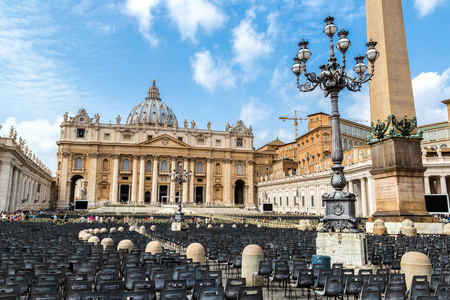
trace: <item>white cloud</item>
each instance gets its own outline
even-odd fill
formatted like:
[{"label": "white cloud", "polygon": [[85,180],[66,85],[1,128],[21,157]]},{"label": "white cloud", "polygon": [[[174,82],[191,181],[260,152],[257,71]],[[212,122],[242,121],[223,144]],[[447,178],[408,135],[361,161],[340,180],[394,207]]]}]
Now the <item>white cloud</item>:
[{"label": "white cloud", "polygon": [[258,98],[254,97],[250,97],[248,102],[242,106],[240,116],[239,118],[244,121],[247,126],[253,125],[259,121],[267,119],[272,113],[272,109],[267,105],[261,102]]},{"label": "white cloud", "polygon": [[417,118],[420,125],[434,123],[447,120],[447,114],[445,105],[442,104],[441,101],[449,98],[450,92],[450,68],[447,68],[441,75],[436,72],[424,72],[415,77],[412,81]]},{"label": "white cloud", "polygon": [[279,129],[277,135],[280,140],[286,143],[289,143],[295,141],[295,137],[294,133],[291,132],[293,131],[288,131],[284,129]]},{"label": "white cloud", "polygon": [[[364,125],[370,126],[371,117],[370,114],[370,99],[369,88],[366,84],[360,92],[349,92],[350,97],[345,96],[341,99],[346,100],[343,104],[341,100],[340,106],[341,104],[345,110],[347,115],[344,114],[340,116],[353,121],[358,122]],[[348,101],[352,99],[354,104],[349,104]]]},{"label": "white cloud", "polygon": [[226,89],[235,86],[236,79],[232,72],[231,68],[228,65],[217,58],[213,58],[211,54],[208,50],[205,49],[197,53],[190,59],[191,63],[191,67],[193,71],[193,78],[197,83],[211,91],[218,87]]},{"label": "white cloud", "polygon": [[419,13],[421,17],[423,17],[427,15],[432,13],[435,8],[439,5],[444,3],[446,1],[444,0],[415,0],[414,3],[415,8],[419,10]]},{"label": "white cloud", "polygon": [[15,127],[17,131],[17,138],[21,137],[25,140],[28,147],[47,167],[51,169],[52,173],[55,174],[57,161],[57,147],[56,142],[60,137],[60,124],[62,121],[62,117],[58,117],[54,122],[49,122],[48,120],[38,119],[31,121],[19,121],[14,117],[10,117],[3,123],[3,127],[0,132],[2,136],[8,136],[11,126]]},{"label": "white cloud", "polygon": [[[255,7],[247,12],[246,18],[242,20],[238,26],[233,29],[233,50],[235,55],[234,60],[238,63],[244,66],[244,68],[250,68],[253,64],[253,62],[259,58],[267,56],[273,51],[272,42],[266,33],[260,32],[257,31],[257,26],[252,21],[256,18]],[[271,34],[275,33],[272,25]]]},{"label": "white cloud", "polygon": [[160,0],[127,0],[124,6],[124,12],[129,16],[137,19],[139,23],[139,30],[142,35],[145,39],[149,41],[152,46],[157,46],[159,42],[156,36],[151,32],[152,20],[153,19],[152,10],[154,8],[159,4]]},{"label": "white cloud", "polygon": [[[50,12],[52,8],[43,3],[36,3],[32,1],[26,1],[15,5],[5,6],[0,11],[0,70],[0,92],[2,103],[7,109],[0,112],[0,117],[5,118],[13,113],[19,119],[50,115],[54,112],[66,109],[76,102],[87,99],[86,94],[83,89],[76,86],[71,71],[71,66],[64,61],[64,52],[58,50],[62,44],[65,48],[72,41],[60,38],[63,31],[61,27],[54,25],[53,16]],[[53,111],[48,111],[50,106]]]},{"label": "white cloud", "polygon": [[166,4],[171,18],[177,26],[183,40],[188,39],[195,42],[195,36],[200,26],[206,33],[209,33],[216,29],[220,28],[226,20],[226,16],[217,7],[206,0],[167,0]]}]

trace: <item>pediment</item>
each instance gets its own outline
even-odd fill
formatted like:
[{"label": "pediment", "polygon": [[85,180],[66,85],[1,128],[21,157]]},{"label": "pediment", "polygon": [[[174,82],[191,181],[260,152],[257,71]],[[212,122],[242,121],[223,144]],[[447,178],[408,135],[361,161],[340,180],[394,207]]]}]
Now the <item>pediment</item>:
[{"label": "pediment", "polygon": [[189,148],[191,147],[187,144],[178,140],[178,139],[172,137],[168,135],[162,135],[157,137],[150,140],[144,142],[139,145],[144,146],[161,147],[178,148]]}]

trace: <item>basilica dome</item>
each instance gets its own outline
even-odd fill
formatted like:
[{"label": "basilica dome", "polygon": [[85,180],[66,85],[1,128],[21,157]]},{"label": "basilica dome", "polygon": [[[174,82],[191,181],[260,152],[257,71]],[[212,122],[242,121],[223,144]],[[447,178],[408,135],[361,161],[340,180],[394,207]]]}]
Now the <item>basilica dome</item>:
[{"label": "basilica dome", "polygon": [[178,127],[178,125],[176,117],[172,110],[163,102],[161,101],[160,96],[159,90],[155,84],[155,80],[153,80],[153,84],[148,91],[147,98],[142,102],[133,108],[127,119],[126,123],[127,125],[138,124],[151,124],[174,127]]}]

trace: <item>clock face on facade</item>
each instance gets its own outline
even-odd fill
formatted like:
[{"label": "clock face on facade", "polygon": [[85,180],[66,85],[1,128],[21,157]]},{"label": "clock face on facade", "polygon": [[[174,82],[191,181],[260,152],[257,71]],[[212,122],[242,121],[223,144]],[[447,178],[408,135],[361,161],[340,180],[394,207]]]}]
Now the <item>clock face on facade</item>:
[{"label": "clock face on facade", "polygon": [[78,119],[79,122],[84,122],[85,120],[86,119],[82,116],[78,117]]},{"label": "clock face on facade", "polygon": [[238,133],[242,133],[243,132],[243,128],[242,127],[238,127],[237,130]]}]

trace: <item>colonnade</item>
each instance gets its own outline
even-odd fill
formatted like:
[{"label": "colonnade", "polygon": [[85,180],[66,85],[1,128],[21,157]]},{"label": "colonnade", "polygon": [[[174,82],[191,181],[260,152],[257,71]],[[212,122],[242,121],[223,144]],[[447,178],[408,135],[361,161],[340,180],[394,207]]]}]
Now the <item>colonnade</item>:
[{"label": "colonnade", "polygon": [[10,162],[2,161],[0,187],[0,210],[11,212],[27,207],[32,209],[37,208],[48,207],[50,203],[51,187],[51,182],[44,180],[40,177],[12,161]]}]

